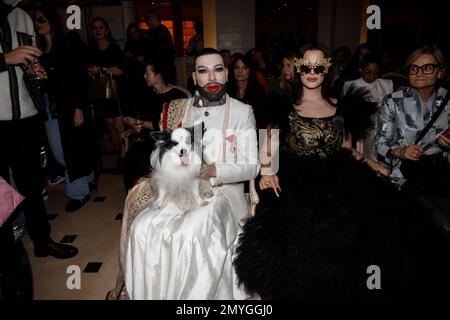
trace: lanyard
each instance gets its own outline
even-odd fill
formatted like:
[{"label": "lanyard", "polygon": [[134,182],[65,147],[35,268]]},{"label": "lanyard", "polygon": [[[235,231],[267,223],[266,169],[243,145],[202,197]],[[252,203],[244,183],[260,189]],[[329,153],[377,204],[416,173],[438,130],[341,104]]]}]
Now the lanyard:
[{"label": "lanyard", "polygon": [[[226,131],[228,128],[229,119],[230,105],[230,97],[227,95],[224,113],[224,118],[222,130],[222,139],[221,151],[222,161],[225,162],[226,156],[226,145],[225,143]],[[194,100],[195,99],[191,98],[186,111],[187,113],[186,117],[186,121],[187,127],[191,127],[192,125],[192,121],[191,114],[193,106],[193,102]],[[204,109],[208,109],[206,108],[201,108]]]}]

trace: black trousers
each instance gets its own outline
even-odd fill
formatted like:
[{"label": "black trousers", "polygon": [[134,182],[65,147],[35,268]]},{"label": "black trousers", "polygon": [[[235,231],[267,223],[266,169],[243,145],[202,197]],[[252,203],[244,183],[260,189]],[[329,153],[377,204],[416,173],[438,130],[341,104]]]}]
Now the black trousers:
[{"label": "black trousers", "polygon": [[[127,192],[132,188],[137,180],[142,177],[150,173],[151,169],[150,164],[150,156],[155,144],[153,140],[150,137],[146,136],[143,141],[137,142],[132,142],[130,147],[125,156],[123,164],[123,171],[125,190]],[[148,135],[148,131],[144,134]]]},{"label": "black trousers", "polygon": [[33,284],[31,266],[25,249],[21,240],[15,242],[12,226],[12,218],[9,218],[5,224],[0,227],[0,300],[31,300],[33,296]]},{"label": "black trousers", "polygon": [[50,226],[47,220],[46,209],[42,196],[42,191],[44,186],[43,175],[40,160],[40,150],[43,140],[43,122],[39,115],[24,119],[9,121],[0,121],[0,175],[7,181],[9,181],[9,172],[8,167],[11,169],[14,180],[18,190],[25,198],[21,206],[25,214],[29,235],[35,245],[40,244],[44,245],[50,240]]},{"label": "black trousers", "polygon": [[450,165],[447,159],[441,154],[435,155],[423,155],[419,161],[407,161],[403,160],[400,169],[407,179],[407,181],[402,190],[414,196],[421,202],[425,209],[433,215],[434,222],[450,237]]}]

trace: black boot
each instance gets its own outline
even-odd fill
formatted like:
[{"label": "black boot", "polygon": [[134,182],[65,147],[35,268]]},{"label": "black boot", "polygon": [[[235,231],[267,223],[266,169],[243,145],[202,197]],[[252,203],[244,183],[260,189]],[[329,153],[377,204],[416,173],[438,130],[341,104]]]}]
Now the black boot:
[{"label": "black boot", "polygon": [[34,252],[36,257],[41,257],[52,256],[58,259],[66,259],[74,257],[78,254],[78,249],[75,247],[70,245],[57,243],[50,238],[46,243],[34,243]]}]

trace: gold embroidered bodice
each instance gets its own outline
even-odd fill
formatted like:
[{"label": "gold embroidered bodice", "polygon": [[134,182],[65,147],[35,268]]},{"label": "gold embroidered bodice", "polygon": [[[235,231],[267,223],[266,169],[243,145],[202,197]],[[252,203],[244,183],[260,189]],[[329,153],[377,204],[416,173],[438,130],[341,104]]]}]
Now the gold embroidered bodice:
[{"label": "gold embroidered bodice", "polygon": [[289,116],[289,130],[286,136],[286,140],[289,151],[301,157],[314,157],[325,158],[341,149],[343,140],[343,129],[341,123],[336,115],[323,118],[309,118],[298,115],[297,111],[292,111]]}]

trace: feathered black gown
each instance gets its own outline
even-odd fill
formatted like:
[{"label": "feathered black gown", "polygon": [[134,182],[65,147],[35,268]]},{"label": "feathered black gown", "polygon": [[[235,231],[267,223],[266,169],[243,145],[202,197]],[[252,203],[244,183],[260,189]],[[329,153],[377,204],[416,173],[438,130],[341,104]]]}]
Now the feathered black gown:
[{"label": "feathered black gown", "polygon": [[[281,128],[280,165],[279,175],[282,192],[278,199],[270,188],[260,192],[260,202],[255,216],[248,220],[240,237],[237,257],[234,263],[240,283],[250,292],[258,292],[263,299],[336,298],[385,298],[445,294],[450,283],[448,273],[450,273],[448,236],[432,220],[430,215],[416,202],[395,189],[388,181],[381,178],[363,162],[356,161],[348,151],[341,148],[344,130],[351,133],[354,139],[362,138],[370,124],[370,114],[373,108],[362,90],[352,90],[338,105],[336,115],[328,118],[315,119],[301,117],[291,108],[288,115],[279,121]],[[381,289],[368,290],[367,281],[373,273],[366,270],[373,264],[380,268]]]}]

